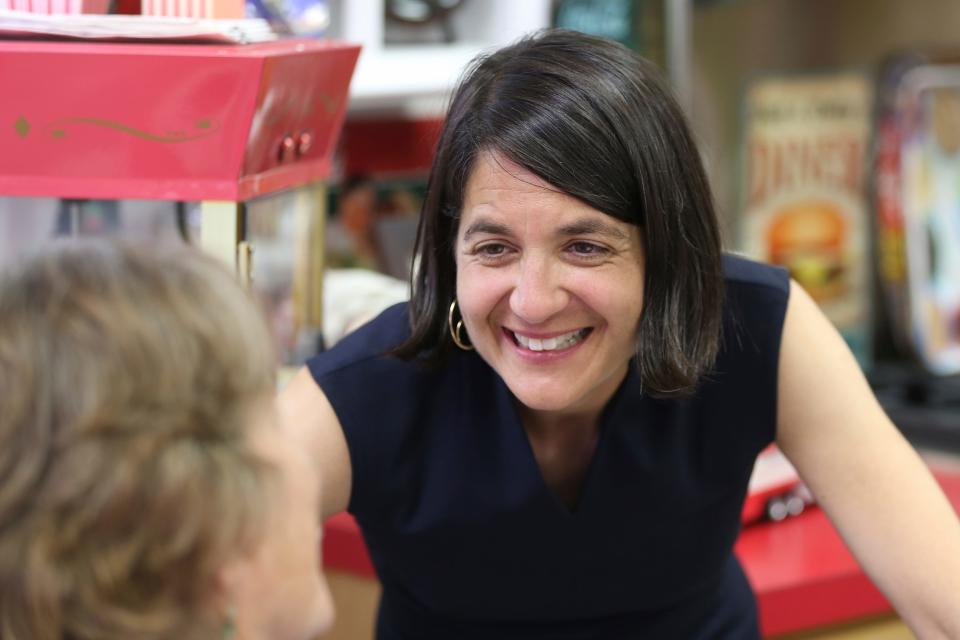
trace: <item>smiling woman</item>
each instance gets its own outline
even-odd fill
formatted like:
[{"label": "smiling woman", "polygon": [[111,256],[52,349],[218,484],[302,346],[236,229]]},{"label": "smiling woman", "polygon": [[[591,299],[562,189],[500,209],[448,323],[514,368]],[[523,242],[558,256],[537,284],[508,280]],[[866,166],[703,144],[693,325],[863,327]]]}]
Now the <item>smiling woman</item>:
[{"label": "smiling woman", "polygon": [[457,244],[477,222],[502,226],[505,221],[483,218],[464,225],[465,201],[477,189],[513,188],[509,185],[476,184],[479,178],[489,181],[485,167],[491,160],[507,175],[534,188],[530,200],[554,191],[561,201],[547,204],[576,207],[594,215],[562,222],[574,240],[579,230],[595,237],[601,228],[629,235],[642,230],[634,261],[643,260],[643,278],[647,296],[644,315],[633,315],[638,339],[633,347],[647,390],[656,394],[681,394],[691,390],[715,357],[718,348],[723,286],[719,232],[708,183],[684,117],[653,65],[612,42],[556,30],[543,37],[527,40],[475,61],[452,100],[433,165],[418,240],[421,269],[415,276],[411,305],[412,335],[395,353],[404,358],[428,353],[441,359],[452,346],[442,316],[459,283],[458,253],[433,249]]},{"label": "smiling woman", "polygon": [[[843,341],[784,271],[722,254],[711,197],[695,145],[680,110],[652,67],[618,44],[572,32],[549,30],[474,61],[455,92],[436,153],[418,232],[411,303],[396,306],[310,362],[281,395],[280,407],[323,473],[325,514],[349,509],[359,522],[383,587],[377,638],[485,639],[539,638],[752,639],[759,637],[754,596],[732,551],[751,468],[758,453],[775,440],[792,460],[867,569],[919,635],[960,638],[960,528],[929,474],[879,408]],[[922,532],[901,522],[924,522]]]},{"label": "smiling woman", "polygon": [[499,374],[522,407],[537,411],[598,414],[627,373],[628,355],[636,349],[636,336],[643,300],[643,248],[639,226],[617,220],[564,193],[518,165],[491,152],[481,152],[467,183],[455,252],[458,304],[471,341],[482,358]]}]

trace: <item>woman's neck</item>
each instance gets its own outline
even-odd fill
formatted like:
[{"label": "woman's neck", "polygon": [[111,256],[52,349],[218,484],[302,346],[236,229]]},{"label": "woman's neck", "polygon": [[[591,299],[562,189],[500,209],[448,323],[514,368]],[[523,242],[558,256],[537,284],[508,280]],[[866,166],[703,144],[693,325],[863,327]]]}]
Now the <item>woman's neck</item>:
[{"label": "woman's neck", "polygon": [[537,411],[521,405],[518,408],[522,423],[525,429],[529,433],[541,434],[562,433],[572,429],[579,430],[598,427],[602,408],[579,411]]},{"label": "woman's neck", "polygon": [[561,433],[570,429],[598,428],[601,415],[626,377],[629,365],[627,363],[622,369],[599,384],[589,395],[573,406],[558,410],[539,410],[528,407],[517,401],[518,411],[525,429],[530,433]]}]

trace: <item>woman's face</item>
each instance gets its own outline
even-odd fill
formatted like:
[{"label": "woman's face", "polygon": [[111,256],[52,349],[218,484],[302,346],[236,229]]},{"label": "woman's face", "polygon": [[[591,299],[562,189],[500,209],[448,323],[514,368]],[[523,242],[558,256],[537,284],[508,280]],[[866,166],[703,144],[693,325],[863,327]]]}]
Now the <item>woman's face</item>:
[{"label": "woman's face", "polygon": [[574,198],[559,191],[521,167],[495,154],[480,153],[466,187],[456,246],[458,304],[469,338],[481,356],[496,370],[519,401],[529,409],[547,412],[575,413],[600,411],[622,381],[635,348],[635,336],[643,301],[643,252],[639,229],[596,210]]},{"label": "woman's face", "polygon": [[329,590],[321,570],[320,547],[320,478],[304,450],[289,436],[271,401],[250,434],[254,451],[277,469],[276,480],[270,487],[272,500],[268,507],[263,539],[253,553],[233,564],[227,571],[228,606],[232,607],[239,640],[309,640],[328,629],[333,619],[333,608]]}]

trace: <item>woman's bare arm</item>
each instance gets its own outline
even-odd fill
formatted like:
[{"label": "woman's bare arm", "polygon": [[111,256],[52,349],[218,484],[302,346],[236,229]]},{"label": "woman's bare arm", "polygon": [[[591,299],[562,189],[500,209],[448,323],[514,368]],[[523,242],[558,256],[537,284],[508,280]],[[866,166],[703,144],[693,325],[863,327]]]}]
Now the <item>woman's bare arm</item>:
[{"label": "woman's bare arm", "polygon": [[960,523],[926,466],[882,410],[842,338],[799,285],[792,283],[782,342],[779,367],[778,444],[798,470],[860,563],[919,638],[960,638]]},{"label": "woman's bare arm", "polygon": [[302,368],[278,396],[278,407],[284,427],[308,452],[320,472],[322,491],[322,505],[321,512],[324,519],[346,509],[350,499],[352,470],[348,449],[341,425],[330,403],[306,367]]}]

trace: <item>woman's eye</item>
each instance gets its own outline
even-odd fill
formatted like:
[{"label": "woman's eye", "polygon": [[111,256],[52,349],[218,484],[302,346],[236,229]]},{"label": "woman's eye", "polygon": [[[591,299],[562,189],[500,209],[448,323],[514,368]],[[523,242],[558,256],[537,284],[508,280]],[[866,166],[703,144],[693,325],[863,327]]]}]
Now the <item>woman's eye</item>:
[{"label": "woman's eye", "polygon": [[501,244],[485,244],[487,245],[482,245],[476,249],[477,253],[483,256],[490,257],[497,257],[506,253],[507,247]]},{"label": "woman's eye", "polygon": [[511,252],[510,246],[501,242],[487,242],[489,243],[479,245],[470,250],[470,253],[482,262],[489,264],[501,264],[504,260],[508,260]]},{"label": "woman's eye", "polygon": [[588,257],[594,257],[606,255],[609,251],[605,247],[589,242],[574,242],[568,246],[568,249],[577,256]]}]

